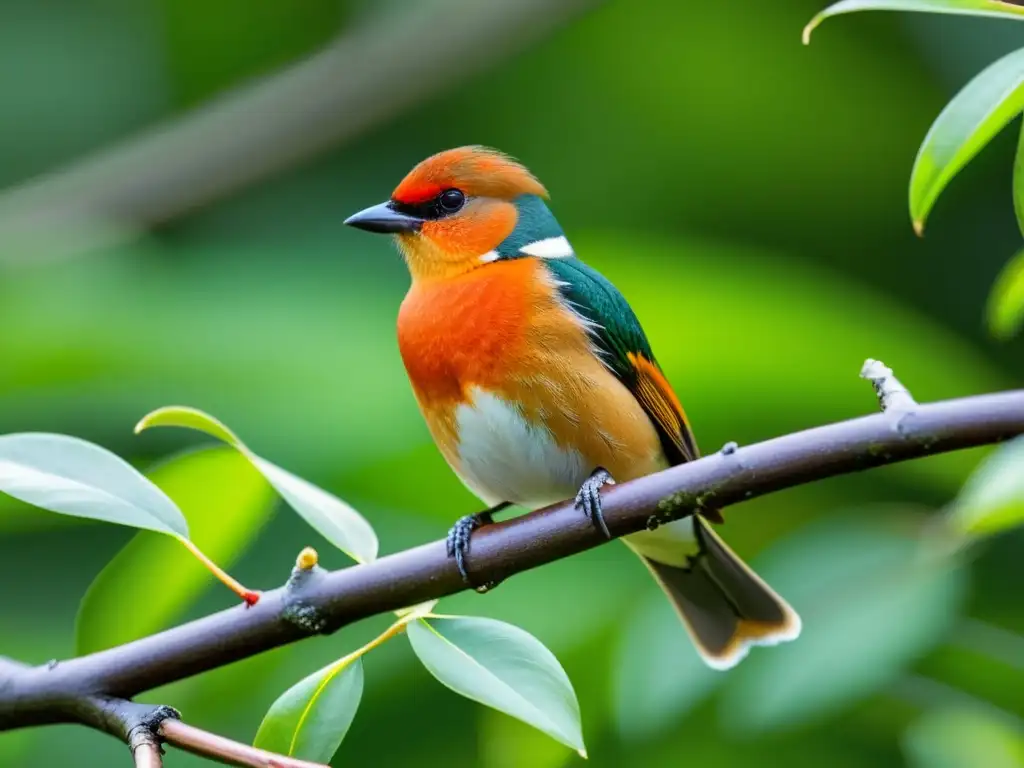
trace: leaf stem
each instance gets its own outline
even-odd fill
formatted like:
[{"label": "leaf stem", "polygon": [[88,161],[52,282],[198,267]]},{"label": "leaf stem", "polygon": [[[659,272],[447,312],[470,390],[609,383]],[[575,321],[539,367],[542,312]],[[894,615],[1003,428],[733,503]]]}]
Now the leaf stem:
[{"label": "leaf stem", "polygon": [[260,593],[246,588],[203,553],[194,542],[184,537],[178,536],[179,540],[211,573],[244,601],[249,606],[255,605],[260,600]]}]

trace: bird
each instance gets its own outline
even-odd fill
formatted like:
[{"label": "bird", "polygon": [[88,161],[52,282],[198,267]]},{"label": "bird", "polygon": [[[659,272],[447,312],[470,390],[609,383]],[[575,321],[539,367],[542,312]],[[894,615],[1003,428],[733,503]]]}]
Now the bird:
[{"label": "bird", "polygon": [[[474,586],[465,563],[473,532],[494,522],[494,514],[511,506],[533,511],[568,499],[609,539],[601,508],[601,488],[697,459],[700,455],[687,415],[658,362],[634,310],[614,284],[578,256],[549,206],[549,191],[525,165],[500,150],[475,144],[442,150],[415,164],[385,200],[349,216],[343,223],[368,232],[391,235],[407,267],[411,282],[396,317],[399,352],[427,429],[453,473],[488,509],[459,518],[448,533],[447,547],[467,585]],[[723,521],[718,510],[702,508],[690,516],[620,539],[640,558],[675,609],[703,662],[715,670],[730,670],[756,645],[773,645],[798,638],[802,621],[796,611],[727,546],[709,523]]]}]

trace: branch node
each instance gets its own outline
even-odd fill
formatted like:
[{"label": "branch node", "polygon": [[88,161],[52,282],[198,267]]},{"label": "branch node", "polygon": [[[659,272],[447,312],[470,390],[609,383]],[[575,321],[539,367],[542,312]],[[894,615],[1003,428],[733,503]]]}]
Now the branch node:
[{"label": "branch node", "polygon": [[326,619],[320,615],[319,611],[313,606],[300,600],[287,602],[282,614],[282,618],[310,634],[317,634],[324,633],[329,625]]},{"label": "branch node", "polygon": [[297,558],[295,567],[301,571],[309,571],[318,565],[318,553],[313,547],[305,547],[299,554]]},{"label": "branch node", "polygon": [[322,579],[328,573],[315,562],[307,567],[301,567],[308,563],[307,550],[313,551],[314,558],[316,553],[308,547],[299,556],[285,587],[284,607],[280,616],[286,621],[298,627],[308,634],[326,633],[331,623],[317,609],[301,596]]},{"label": "branch node", "polygon": [[739,447],[738,443],[734,441],[729,441],[721,448],[720,452],[724,455],[730,455],[735,454]]},{"label": "branch node", "polygon": [[890,412],[911,411],[917,407],[917,403],[908,390],[895,376],[891,368],[880,361],[868,358],[865,362],[859,376],[872,382],[882,412]]},{"label": "branch node", "polygon": [[[177,710],[169,706],[162,705],[151,708],[147,708],[143,713],[133,715],[128,721],[130,726],[125,737],[130,749],[133,754],[140,747],[144,745],[152,745],[160,748],[161,739],[158,734],[159,728],[165,720],[171,719],[180,720],[181,716]],[[129,704],[128,701],[121,704]],[[132,705],[136,707],[143,705]]]}]

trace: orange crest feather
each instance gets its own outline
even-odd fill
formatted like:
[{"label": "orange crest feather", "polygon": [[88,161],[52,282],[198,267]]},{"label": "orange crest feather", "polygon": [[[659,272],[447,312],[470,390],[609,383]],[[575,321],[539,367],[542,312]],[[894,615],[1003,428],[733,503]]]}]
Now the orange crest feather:
[{"label": "orange crest feather", "polygon": [[497,150],[475,145],[445,150],[429,157],[417,164],[405,177],[392,194],[392,199],[403,203],[412,204],[424,202],[433,198],[445,189],[454,187],[460,189],[469,196],[491,197],[510,200],[522,194],[534,194],[547,198],[549,193],[529,170],[509,156]]}]

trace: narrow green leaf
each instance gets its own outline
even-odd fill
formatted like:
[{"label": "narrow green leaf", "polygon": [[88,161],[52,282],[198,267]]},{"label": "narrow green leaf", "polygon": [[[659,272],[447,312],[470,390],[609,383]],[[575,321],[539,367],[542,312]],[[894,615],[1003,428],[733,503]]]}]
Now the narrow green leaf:
[{"label": "narrow green leaf", "polygon": [[1024,523],[1024,437],[1018,437],[987,456],[961,490],[950,511],[950,520],[955,529],[962,533],[978,535],[992,534]]},{"label": "narrow green leaf", "polygon": [[1018,135],[1018,143],[1015,155],[1013,175],[1013,195],[1014,209],[1019,231],[1024,235],[1024,124],[1023,122]]},{"label": "narrow green leaf", "polygon": [[364,677],[361,657],[348,656],[306,677],[283,694],[273,704],[262,721],[254,740],[254,746],[276,753],[311,761],[326,763],[331,760],[344,738],[354,718],[362,697]]},{"label": "narrow green leaf", "polygon": [[135,428],[137,433],[151,427],[162,426],[177,426],[201,431],[229,444],[246,456],[293,508],[315,529],[329,541],[359,563],[375,560],[378,550],[378,540],[370,524],[355,510],[337,497],[255,454],[225,425],[213,417],[194,408],[170,406],[154,411],[144,417]]},{"label": "narrow green leaf", "polygon": [[[211,573],[174,539],[142,530],[104,568],[90,586],[80,606],[76,621],[76,651],[79,655],[108,648],[162,630],[174,622],[211,582]],[[192,541],[224,567],[229,567],[255,538],[272,511],[274,496],[269,484],[248,460],[230,447],[216,445],[178,455],[146,472],[147,476],[178,505],[190,523]]]},{"label": "narrow green leaf", "polygon": [[954,96],[932,124],[917,154],[910,180],[910,211],[917,233],[923,232],[926,219],[939,195],[960,170],[1001,130],[1024,109],[1024,49],[1019,49],[996,61],[976,76]]},{"label": "narrow green leaf", "polygon": [[796,641],[768,649],[743,661],[732,673],[721,701],[722,722],[739,731],[756,732],[797,726],[835,714],[892,683],[906,668],[938,643],[955,621],[965,593],[966,571],[959,562],[929,554],[917,539],[896,533],[921,522],[894,509],[884,511],[885,527],[836,515],[798,530],[759,559],[758,571],[802,616],[804,630]]},{"label": "narrow green leaf", "polygon": [[18,499],[50,511],[73,516],[100,520],[187,538],[189,534],[186,519],[167,495],[121,458],[99,446],[84,440],[66,435],[42,433],[19,433],[0,436],[0,491]]},{"label": "narrow green leaf", "polygon": [[902,11],[1012,18],[1024,18],[1024,8],[996,0],[840,0],[816,15],[803,30],[803,42],[808,45],[812,31],[826,19],[835,16],[854,12],[875,10],[886,11]]},{"label": "narrow green leaf", "polygon": [[646,740],[676,725],[688,711],[699,703],[719,685],[726,681],[727,676],[708,667],[701,659],[692,643],[688,642],[685,630],[678,615],[661,591],[654,588],[646,600],[624,618],[622,636],[615,655],[612,691],[612,708],[618,733],[631,740]]},{"label": "narrow green leaf", "polygon": [[1008,339],[1018,332],[1024,319],[1024,250],[1021,250],[1007,263],[996,280],[990,294],[987,307],[987,319],[990,332],[999,339]]},{"label": "narrow green leaf", "polygon": [[1024,768],[1024,736],[1019,723],[1008,717],[1001,717],[979,706],[958,705],[929,711],[908,727],[902,740],[903,750],[910,768]]},{"label": "narrow green leaf", "polygon": [[581,727],[579,706],[571,683],[555,656],[533,636],[518,627],[492,619],[450,616],[433,616],[410,623],[407,632],[413,649],[428,671],[443,684],[461,695],[498,710],[527,723],[586,756]]}]

